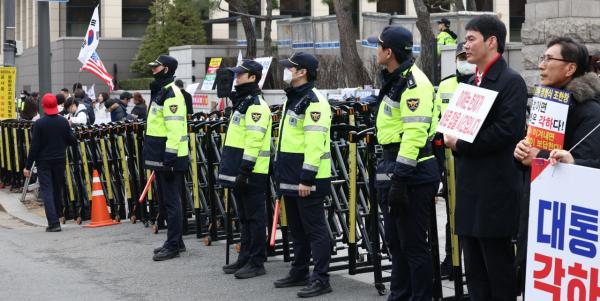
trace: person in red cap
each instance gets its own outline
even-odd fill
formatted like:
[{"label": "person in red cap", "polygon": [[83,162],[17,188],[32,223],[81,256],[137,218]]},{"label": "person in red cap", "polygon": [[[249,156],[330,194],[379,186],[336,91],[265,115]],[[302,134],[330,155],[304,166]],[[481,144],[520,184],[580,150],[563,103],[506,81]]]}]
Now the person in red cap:
[{"label": "person in red cap", "polygon": [[35,162],[37,166],[40,186],[40,193],[44,203],[45,208],[45,212],[48,222],[47,232],[60,232],[61,228],[59,220],[59,212],[62,212],[62,190],[65,180],[65,155],[67,147],[76,145],[77,141],[66,119],[59,115],[57,100],[55,95],[48,93],[43,96],[42,104],[45,116],[35,122],[33,128],[31,145],[26,166],[23,171],[24,177],[29,177],[33,163]]}]

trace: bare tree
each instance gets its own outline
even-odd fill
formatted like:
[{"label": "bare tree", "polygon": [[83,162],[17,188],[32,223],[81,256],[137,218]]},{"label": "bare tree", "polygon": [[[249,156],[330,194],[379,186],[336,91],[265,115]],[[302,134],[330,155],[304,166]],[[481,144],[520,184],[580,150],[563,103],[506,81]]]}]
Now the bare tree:
[{"label": "bare tree", "polygon": [[465,11],[465,6],[464,8],[463,0],[455,0],[454,3],[455,11]]},{"label": "bare tree", "polygon": [[413,0],[417,15],[417,20],[416,24],[421,36],[420,69],[431,79],[433,79],[434,69],[433,60],[435,54],[436,56],[436,50],[431,46],[435,45],[435,38],[432,30],[429,11],[423,0]]},{"label": "bare tree", "polygon": [[473,11],[477,11],[477,5],[476,0],[467,0],[468,2],[467,1],[467,6],[468,10]]},{"label": "bare tree", "polygon": [[370,79],[367,71],[358,53],[356,45],[356,33],[353,25],[352,14],[353,5],[352,0],[333,0],[340,38],[340,48],[343,70],[346,77],[348,86],[353,87],[358,87],[370,83]]},{"label": "bare tree", "polygon": [[272,40],[271,36],[272,30],[272,18],[273,4],[273,0],[266,0],[266,14],[264,34],[263,36],[264,42],[264,53],[265,57],[269,57],[273,55]]}]

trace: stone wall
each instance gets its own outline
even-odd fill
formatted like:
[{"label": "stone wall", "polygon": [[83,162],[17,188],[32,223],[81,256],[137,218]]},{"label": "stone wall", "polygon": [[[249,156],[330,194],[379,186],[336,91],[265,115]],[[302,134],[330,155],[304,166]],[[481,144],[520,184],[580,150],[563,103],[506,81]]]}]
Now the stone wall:
[{"label": "stone wall", "polygon": [[528,86],[532,86],[539,81],[538,58],[542,56],[548,42],[554,38],[563,36],[572,38],[577,41],[585,44],[590,52],[596,50],[600,50],[600,1],[580,0],[528,0],[526,6],[526,18],[522,30],[522,39],[523,47],[522,51],[523,61],[523,70],[522,74],[526,81]]}]

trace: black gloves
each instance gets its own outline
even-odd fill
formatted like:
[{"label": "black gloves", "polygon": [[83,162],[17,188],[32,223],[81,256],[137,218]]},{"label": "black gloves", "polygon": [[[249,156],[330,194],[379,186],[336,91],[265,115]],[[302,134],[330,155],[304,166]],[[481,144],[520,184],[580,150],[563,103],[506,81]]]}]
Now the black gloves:
[{"label": "black gloves", "polygon": [[169,169],[174,166],[177,158],[177,154],[166,152],[164,153],[163,166],[167,169]]},{"label": "black gloves", "polygon": [[388,205],[390,208],[390,215],[396,217],[407,211],[409,206],[408,190],[407,186],[406,181],[399,179],[392,175],[392,184],[389,191],[388,196]]}]

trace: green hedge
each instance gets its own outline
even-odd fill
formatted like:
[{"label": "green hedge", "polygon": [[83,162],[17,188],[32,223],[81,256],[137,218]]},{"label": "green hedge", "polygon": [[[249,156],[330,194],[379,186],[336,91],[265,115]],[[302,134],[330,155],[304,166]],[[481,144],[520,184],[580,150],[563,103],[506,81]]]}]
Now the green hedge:
[{"label": "green hedge", "polygon": [[123,90],[148,90],[149,88],[149,84],[155,79],[151,78],[135,78],[131,79],[121,80],[119,82],[119,88]]}]

